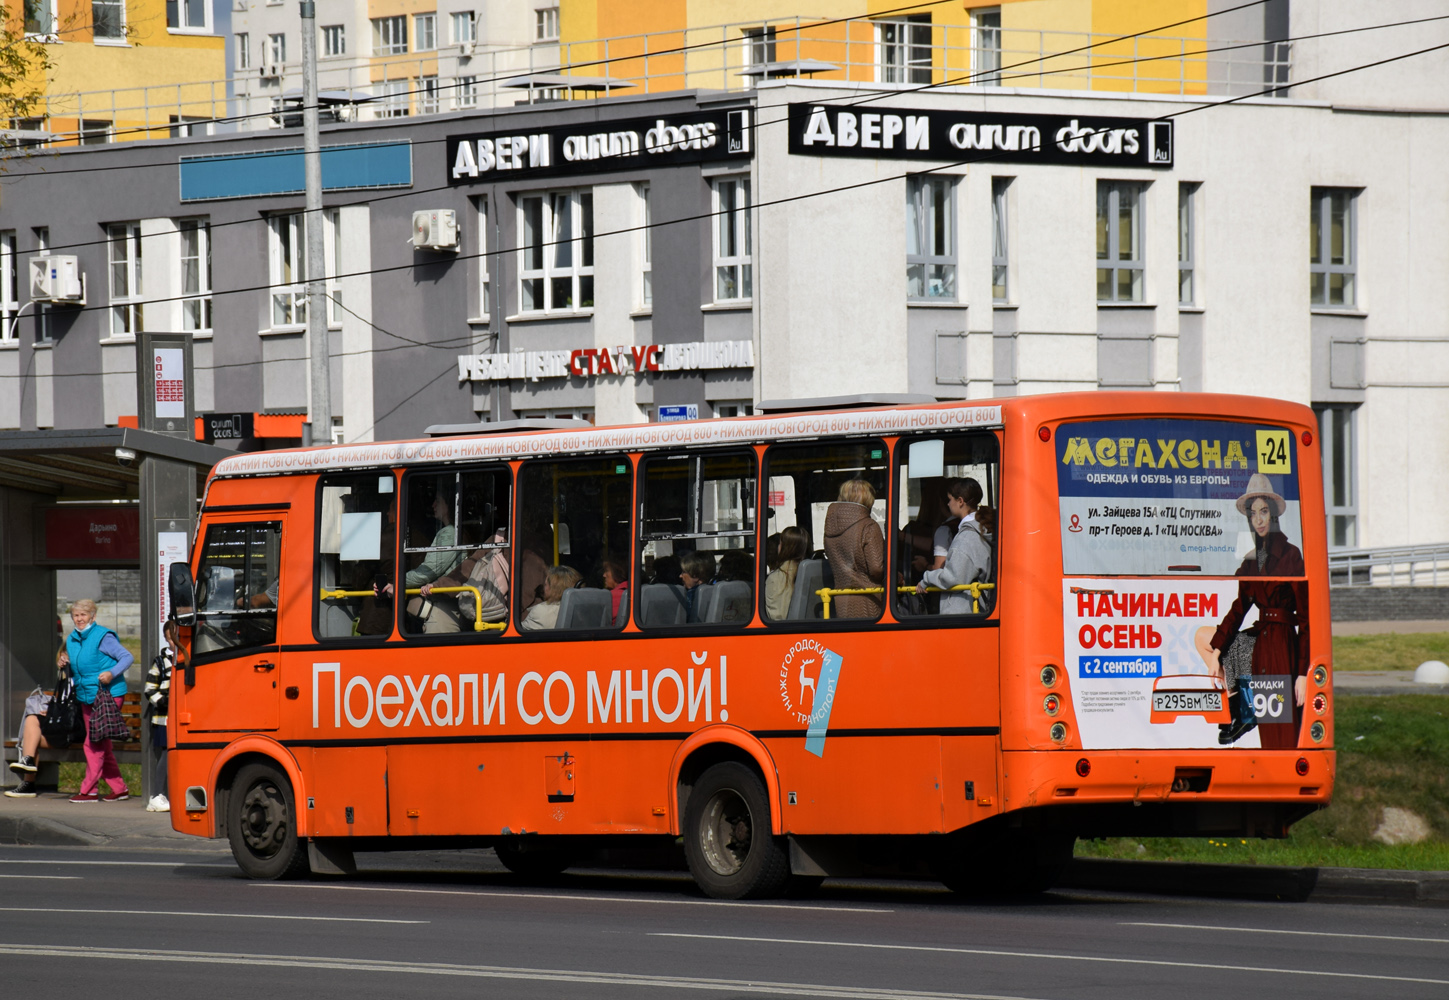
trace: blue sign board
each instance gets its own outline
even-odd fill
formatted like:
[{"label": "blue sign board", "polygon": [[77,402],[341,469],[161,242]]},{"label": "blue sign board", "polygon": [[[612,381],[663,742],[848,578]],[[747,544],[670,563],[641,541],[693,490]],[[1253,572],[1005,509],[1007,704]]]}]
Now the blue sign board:
[{"label": "blue sign board", "polygon": [[699,406],[695,404],[684,405],[659,406],[657,418],[658,422],[674,422],[699,419]]},{"label": "blue sign board", "polygon": [[[185,157],[180,158],[180,201],[188,202],[304,193],[305,187],[303,151],[298,147],[209,156]],[[410,141],[327,146],[321,149],[322,182],[324,191],[409,187],[413,183]]]}]

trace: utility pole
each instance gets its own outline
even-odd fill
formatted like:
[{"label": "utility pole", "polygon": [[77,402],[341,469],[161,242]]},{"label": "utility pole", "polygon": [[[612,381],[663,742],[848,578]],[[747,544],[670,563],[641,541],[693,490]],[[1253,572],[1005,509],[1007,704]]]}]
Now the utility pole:
[{"label": "utility pole", "polygon": [[315,0],[300,0],[303,67],[303,119],[305,175],[305,218],[307,301],[307,336],[309,351],[310,395],[309,420],[304,427],[303,445],[331,443],[330,364],[325,283],[324,222],[322,202],[315,10]]}]

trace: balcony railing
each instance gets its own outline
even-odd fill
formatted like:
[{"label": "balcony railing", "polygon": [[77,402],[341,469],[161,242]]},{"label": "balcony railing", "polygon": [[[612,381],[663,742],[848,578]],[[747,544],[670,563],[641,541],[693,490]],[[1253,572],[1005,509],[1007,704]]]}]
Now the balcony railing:
[{"label": "balcony railing", "polygon": [[[824,19],[799,17],[766,25],[737,23],[538,46],[487,48],[453,45],[405,56],[322,59],[318,85],[336,119],[360,119],[503,107],[529,100],[658,93],[690,89],[731,91],[749,89],[765,78],[785,76],[902,86],[977,86],[1203,96],[1236,96],[1290,83],[1290,44],[1159,36],[1122,37],[1081,32],[999,29],[867,19],[818,23]],[[302,68],[291,63],[238,70],[232,80],[47,95],[43,108],[44,128],[71,141],[164,137],[198,130],[267,129],[285,124],[274,112],[299,100]],[[549,74],[586,78],[575,88],[517,86],[517,78]]]},{"label": "balcony railing", "polygon": [[1332,586],[1430,586],[1449,585],[1449,544],[1437,544],[1334,551],[1329,554],[1330,581]]}]

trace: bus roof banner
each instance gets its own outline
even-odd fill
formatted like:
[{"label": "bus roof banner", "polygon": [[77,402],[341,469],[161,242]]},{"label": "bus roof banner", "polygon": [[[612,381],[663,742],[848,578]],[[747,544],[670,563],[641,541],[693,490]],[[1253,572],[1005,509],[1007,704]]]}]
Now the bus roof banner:
[{"label": "bus roof banner", "polygon": [[476,437],[458,436],[440,440],[391,442],[244,454],[221,461],[214,470],[214,477],[301,474],[384,465],[402,466],[471,461],[495,461],[543,455],[612,450],[647,450],[688,445],[721,445],[819,437],[823,435],[883,435],[982,428],[1002,425],[1000,405],[943,404],[939,406],[811,413],[781,417],[762,417],[647,424],[519,434],[480,434]]},{"label": "bus roof banner", "polygon": [[1163,575],[1180,573],[1229,577],[1255,549],[1251,507],[1266,509],[1273,530],[1282,532],[1295,546],[1302,543],[1296,449],[1293,432],[1286,428],[1235,422],[1162,418],[1081,422],[1061,426],[1057,438],[1057,464],[1064,574],[1073,575]]}]

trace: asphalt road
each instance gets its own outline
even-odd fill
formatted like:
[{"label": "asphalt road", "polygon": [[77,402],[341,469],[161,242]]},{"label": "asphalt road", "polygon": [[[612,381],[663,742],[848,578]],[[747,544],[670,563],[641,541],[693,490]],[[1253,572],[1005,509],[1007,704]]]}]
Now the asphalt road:
[{"label": "asphalt road", "polygon": [[26,999],[75,996],[396,998],[400,996],[565,998],[770,997],[992,997],[1217,1000],[1227,997],[1442,998],[1449,994],[1449,909],[1251,902],[1068,892],[993,904],[961,900],[933,883],[828,883],[808,898],[750,903],[707,901],[682,874],[591,872],[531,883],[500,871],[490,852],[360,855],[357,877],[298,883],[263,883],[244,880],[226,854],[3,846],[0,852],[0,974],[5,996]]}]

